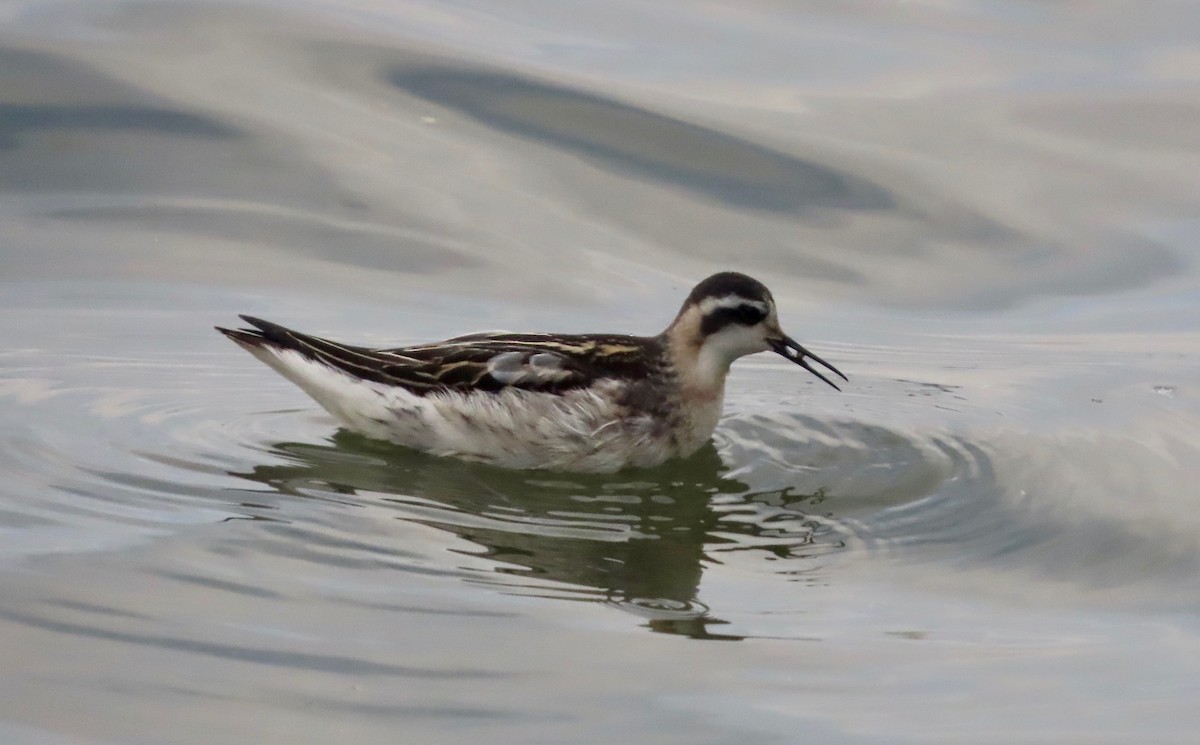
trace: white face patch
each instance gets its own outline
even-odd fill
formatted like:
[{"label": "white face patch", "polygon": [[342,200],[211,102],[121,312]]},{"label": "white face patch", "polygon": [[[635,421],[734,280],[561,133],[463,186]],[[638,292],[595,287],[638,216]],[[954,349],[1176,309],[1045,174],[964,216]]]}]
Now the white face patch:
[{"label": "white face patch", "polygon": [[[697,379],[709,381],[708,385],[714,386],[722,384],[731,363],[742,356],[768,350],[767,338],[777,327],[774,304],[768,299],[752,299],[733,293],[722,296],[706,298],[695,305],[689,318],[691,332],[700,343],[696,357],[677,360],[677,364],[690,370],[687,374]],[[761,318],[758,322],[748,324],[737,320],[738,309],[748,307],[757,311]]]},{"label": "white face patch", "polygon": [[748,305],[758,309],[766,316],[770,314],[771,304],[765,301],[754,300],[732,294],[717,298],[706,298],[698,305],[702,316],[706,316],[716,310],[724,308],[735,308],[742,305]]}]

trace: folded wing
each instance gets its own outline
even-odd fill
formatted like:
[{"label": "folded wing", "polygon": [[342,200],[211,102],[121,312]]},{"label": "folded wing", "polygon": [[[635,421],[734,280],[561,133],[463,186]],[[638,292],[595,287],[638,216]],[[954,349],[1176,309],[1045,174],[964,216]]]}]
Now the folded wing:
[{"label": "folded wing", "polygon": [[244,346],[268,346],[291,350],[357,378],[405,388],[419,395],[440,391],[480,391],[494,393],[509,389],[556,393],[590,385],[600,378],[626,378],[647,376],[658,359],[656,339],[614,335],[575,335],[488,333],[459,337],[435,344],[386,349],[375,349],[336,343],[329,340],[296,332],[274,323],[248,316],[241,316],[253,329],[218,329]]}]

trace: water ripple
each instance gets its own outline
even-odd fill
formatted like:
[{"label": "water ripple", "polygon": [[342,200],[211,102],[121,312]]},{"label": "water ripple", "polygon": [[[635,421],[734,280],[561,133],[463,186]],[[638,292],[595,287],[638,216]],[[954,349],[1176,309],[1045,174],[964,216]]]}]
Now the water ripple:
[{"label": "water ripple", "polygon": [[[1140,556],[1141,565],[1191,566],[1177,540],[1150,546],[1139,538],[1136,516],[1088,514],[1066,523],[1025,487],[1052,478],[1040,473],[1016,487],[1014,457],[1053,472],[1056,465],[1039,461],[1037,440],[889,425],[818,413],[768,413],[735,400],[712,445],[691,458],[654,469],[612,476],[515,472],[427,456],[345,432],[335,432],[329,419],[310,408],[279,407],[292,394],[256,370],[197,355],[187,366],[113,357],[81,363],[74,372],[88,382],[80,386],[34,364],[14,365],[0,390],[23,421],[64,422],[76,411],[74,428],[10,426],[0,462],[9,482],[50,491],[39,501],[17,500],[6,511],[7,552],[92,548],[235,518],[259,520],[254,552],[328,567],[381,568],[431,576],[451,576],[506,592],[606,602],[648,613],[669,627],[686,617],[702,623],[685,627],[698,635],[718,620],[699,599],[701,580],[710,565],[735,561],[743,568],[811,583],[827,582],[834,566],[851,560],[967,568],[983,566],[1056,575],[1056,565],[1098,538]],[[435,551],[401,545],[387,523],[399,520],[410,529],[454,537]],[[889,385],[957,399],[960,407],[973,406],[956,388],[895,380]],[[1136,580],[1100,558],[1091,575],[1109,585]],[[214,380],[230,394],[216,399],[210,393]],[[137,368],[139,388],[120,385]],[[297,432],[301,440],[279,440],[280,432]],[[1076,581],[1089,577],[1073,562]],[[198,575],[198,581],[232,584]]]}]

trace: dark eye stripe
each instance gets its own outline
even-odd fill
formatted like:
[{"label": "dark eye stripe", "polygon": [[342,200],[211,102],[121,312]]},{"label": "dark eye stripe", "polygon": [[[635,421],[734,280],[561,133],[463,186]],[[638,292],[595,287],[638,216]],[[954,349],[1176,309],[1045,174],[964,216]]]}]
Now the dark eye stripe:
[{"label": "dark eye stripe", "polygon": [[754,325],[762,321],[766,315],[762,310],[755,306],[747,304],[743,304],[733,307],[722,307],[714,309],[703,318],[701,325],[701,334],[706,336],[714,333],[732,324],[738,324],[748,326]]},{"label": "dark eye stripe", "polygon": [[736,320],[740,323],[748,326],[756,324],[765,319],[766,313],[756,306],[746,304],[735,308]]}]

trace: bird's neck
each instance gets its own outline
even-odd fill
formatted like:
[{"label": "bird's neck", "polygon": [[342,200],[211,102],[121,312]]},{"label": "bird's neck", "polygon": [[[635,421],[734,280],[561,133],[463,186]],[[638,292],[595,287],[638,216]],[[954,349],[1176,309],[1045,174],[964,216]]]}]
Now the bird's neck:
[{"label": "bird's neck", "polygon": [[676,374],[680,390],[684,398],[693,402],[718,401],[723,398],[724,386],[732,361],[710,345],[705,345],[697,329],[691,329],[676,323],[664,333],[666,350]]}]

